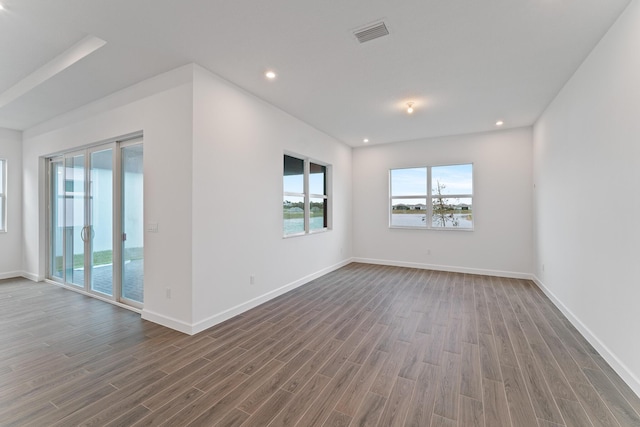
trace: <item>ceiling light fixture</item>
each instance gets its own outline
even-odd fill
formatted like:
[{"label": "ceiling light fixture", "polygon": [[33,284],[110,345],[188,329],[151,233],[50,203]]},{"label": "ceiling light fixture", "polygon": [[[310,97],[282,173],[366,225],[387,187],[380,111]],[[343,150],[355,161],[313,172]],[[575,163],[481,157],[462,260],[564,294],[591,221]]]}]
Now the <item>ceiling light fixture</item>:
[{"label": "ceiling light fixture", "polygon": [[273,71],[267,71],[265,74],[266,77],[271,80],[276,78],[276,73]]},{"label": "ceiling light fixture", "polygon": [[0,5],[0,11],[1,11],[5,9],[3,5],[1,3]]},{"label": "ceiling light fixture", "polygon": [[503,126],[504,124],[505,123],[501,120],[500,120],[496,122],[496,126]]},{"label": "ceiling light fixture", "polygon": [[369,141],[368,137],[367,139],[366,137],[363,141],[364,143],[368,143]]},{"label": "ceiling light fixture", "polygon": [[414,107],[413,109],[414,102],[408,102],[407,105],[407,110],[406,110],[408,114],[412,114],[414,111]]}]

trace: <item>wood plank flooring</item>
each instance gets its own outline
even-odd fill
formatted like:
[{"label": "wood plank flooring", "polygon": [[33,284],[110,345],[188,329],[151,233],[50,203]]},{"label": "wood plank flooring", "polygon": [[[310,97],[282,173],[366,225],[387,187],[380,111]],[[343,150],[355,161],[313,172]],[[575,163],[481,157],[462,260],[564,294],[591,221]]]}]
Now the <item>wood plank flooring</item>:
[{"label": "wood plank flooring", "polygon": [[640,426],[640,400],[549,301],[530,281],[353,263],[197,335],[190,337],[143,320],[134,313],[54,286],[20,279],[0,281],[0,425],[5,426],[369,426],[458,426],[463,427]]}]

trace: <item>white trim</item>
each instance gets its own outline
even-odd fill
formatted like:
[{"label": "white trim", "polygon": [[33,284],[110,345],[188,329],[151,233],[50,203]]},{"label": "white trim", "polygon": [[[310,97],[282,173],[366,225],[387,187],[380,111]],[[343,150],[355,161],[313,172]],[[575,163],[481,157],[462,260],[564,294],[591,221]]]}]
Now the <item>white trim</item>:
[{"label": "white trim", "polygon": [[401,261],[363,258],[353,258],[353,262],[402,267],[452,272],[461,273],[472,274],[510,278],[525,279],[531,279],[532,277],[530,273],[504,271],[498,270],[492,270],[454,266],[427,264]]},{"label": "white trim", "polygon": [[324,275],[350,264],[354,260],[350,259],[346,259],[338,263],[301,278],[290,283],[226,310],[195,323],[189,324],[180,320],[166,316],[144,309],[142,312],[142,318],[190,335],[194,335],[262,304]]},{"label": "white trim", "polygon": [[634,392],[634,393],[640,397],[640,381],[624,363],[570,310],[567,306],[563,304],[551,290],[543,284],[537,276],[532,275],[531,279],[566,317],[571,323],[598,352],[612,368]]},{"label": "white trim", "polygon": [[66,69],[94,52],[104,46],[107,42],[99,38],[92,35],[87,35],[81,40],[27,76],[0,94],[0,108],[5,106],[57,75]]},{"label": "white trim", "polygon": [[19,275],[24,278],[35,282],[40,282],[44,280],[44,277],[37,274],[24,271],[21,271]]},{"label": "white trim", "polygon": [[7,233],[8,224],[7,215],[8,215],[7,200],[8,182],[7,184],[8,176],[8,160],[5,158],[0,158],[0,182],[3,184],[0,187],[0,233]]},{"label": "white trim", "polygon": [[250,300],[196,323],[192,325],[193,334],[200,332],[242,313],[279,296],[287,292],[303,285],[313,280],[347,265],[351,263],[353,259],[347,259],[338,263],[311,274]]},{"label": "white trim", "polygon": [[20,271],[12,271],[8,272],[0,273],[0,280],[4,279],[8,279],[22,277],[23,275],[24,274]]},{"label": "white trim", "polygon": [[151,311],[147,309],[142,309],[142,319],[147,320],[152,322],[175,330],[189,335],[194,335],[193,326],[187,323],[177,319]]}]

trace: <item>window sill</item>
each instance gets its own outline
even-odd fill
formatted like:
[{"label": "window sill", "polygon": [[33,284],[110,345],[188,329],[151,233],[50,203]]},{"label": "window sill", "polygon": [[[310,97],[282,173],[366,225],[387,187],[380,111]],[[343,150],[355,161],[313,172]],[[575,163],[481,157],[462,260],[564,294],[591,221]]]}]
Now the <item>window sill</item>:
[{"label": "window sill", "polygon": [[291,238],[300,237],[311,235],[320,234],[331,231],[331,228],[325,228],[323,229],[315,230],[308,232],[299,233],[287,235],[283,235],[283,239],[287,239]]},{"label": "window sill", "polygon": [[466,228],[446,227],[447,228],[441,227],[437,228],[433,227],[432,228],[422,227],[417,227],[397,226],[389,226],[389,229],[394,229],[413,230],[436,231],[443,231],[466,232],[473,232],[475,228]]}]

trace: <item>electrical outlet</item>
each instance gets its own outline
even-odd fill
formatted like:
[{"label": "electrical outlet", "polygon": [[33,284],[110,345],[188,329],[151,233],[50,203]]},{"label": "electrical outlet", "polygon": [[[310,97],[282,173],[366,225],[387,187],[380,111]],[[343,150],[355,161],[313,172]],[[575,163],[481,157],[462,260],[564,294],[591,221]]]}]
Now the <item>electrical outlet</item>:
[{"label": "electrical outlet", "polygon": [[427,249],[427,255],[431,255],[431,249]]},{"label": "electrical outlet", "polygon": [[171,299],[171,288],[166,288],[165,291],[166,297],[167,299]]},{"label": "electrical outlet", "polygon": [[249,280],[249,284],[254,285],[255,283],[255,275],[250,275]]}]

